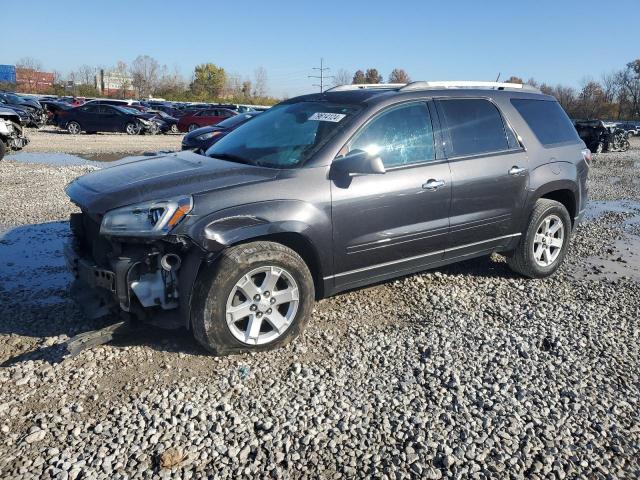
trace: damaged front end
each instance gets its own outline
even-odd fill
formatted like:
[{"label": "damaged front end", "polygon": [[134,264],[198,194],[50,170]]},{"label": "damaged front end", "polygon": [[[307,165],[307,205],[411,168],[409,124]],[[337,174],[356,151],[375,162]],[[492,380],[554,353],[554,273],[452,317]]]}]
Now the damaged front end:
[{"label": "damaged front end", "polygon": [[72,214],[70,221],[73,239],[65,250],[67,261],[76,278],[75,295],[89,317],[97,317],[112,313],[126,312],[140,319],[153,322],[165,327],[188,326],[191,291],[203,256],[202,251],[186,237],[171,235],[171,230],[190,212],[192,205],[190,196],[141,204],[118,208],[98,216],[85,212]]},{"label": "damaged front end", "polygon": [[10,150],[19,150],[28,144],[29,140],[24,134],[23,128],[19,124],[17,121],[0,117],[0,139],[6,146]]}]

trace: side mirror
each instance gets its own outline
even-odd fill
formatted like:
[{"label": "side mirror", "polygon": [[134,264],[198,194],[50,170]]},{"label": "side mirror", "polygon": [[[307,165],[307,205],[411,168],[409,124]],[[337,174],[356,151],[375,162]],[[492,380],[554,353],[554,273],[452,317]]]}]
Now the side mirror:
[{"label": "side mirror", "polygon": [[377,155],[372,155],[362,150],[353,150],[343,157],[334,159],[331,167],[333,171],[348,175],[369,174],[383,174],[386,172],[381,157]]}]

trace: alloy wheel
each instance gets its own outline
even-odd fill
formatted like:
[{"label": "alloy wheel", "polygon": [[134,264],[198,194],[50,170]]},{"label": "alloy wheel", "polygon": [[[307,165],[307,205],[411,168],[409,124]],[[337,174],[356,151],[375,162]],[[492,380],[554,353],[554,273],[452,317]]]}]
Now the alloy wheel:
[{"label": "alloy wheel", "polygon": [[67,126],[67,131],[68,129],[69,133],[74,135],[80,133],[80,126],[78,123],[74,122],[70,122]]},{"label": "alloy wheel", "polygon": [[252,270],[240,278],[232,289],[228,297],[225,314],[228,328],[234,337],[242,343],[252,345],[260,345],[271,343],[284,334],[295,318],[299,304],[299,291],[297,283],[291,274],[283,268],[275,266],[263,266]]},{"label": "alloy wheel", "polygon": [[564,225],[559,216],[552,214],[545,217],[539,225],[534,237],[533,246],[533,255],[536,262],[539,266],[547,267],[553,264],[557,259],[563,247],[565,238],[565,232]]},{"label": "alloy wheel", "polygon": [[126,126],[126,133],[130,135],[135,135],[139,133],[139,127],[132,123],[128,123]]}]

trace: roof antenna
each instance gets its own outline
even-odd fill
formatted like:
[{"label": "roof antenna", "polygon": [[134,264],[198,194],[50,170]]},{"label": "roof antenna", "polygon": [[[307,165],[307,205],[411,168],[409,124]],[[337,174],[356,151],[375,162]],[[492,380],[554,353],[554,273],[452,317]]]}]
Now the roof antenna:
[{"label": "roof antenna", "polygon": [[495,82],[498,82],[500,78],[501,74],[501,72],[499,72],[496,78]]}]

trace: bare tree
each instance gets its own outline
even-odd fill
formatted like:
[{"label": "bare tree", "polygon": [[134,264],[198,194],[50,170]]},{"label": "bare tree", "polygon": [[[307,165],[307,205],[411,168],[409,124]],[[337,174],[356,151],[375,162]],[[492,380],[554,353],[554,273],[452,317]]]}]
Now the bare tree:
[{"label": "bare tree", "polygon": [[623,97],[628,105],[630,111],[628,115],[633,118],[640,118],[640,58],[627,64],[625,69],[617,74],[617,78]]},{"label": "bare tree", "polygon": [[411,81],[410,77],[404,69],[394,68],[390,74],[388,78],[388,83],[410,83]]},{"label": "bare tree", "polygon": [[352,76],[349,72],[344,69],[339,69],[334,76],[334,83],[333,81],[334,86],[344,85],[349,84],[352,82]]},{"label": "bare tree", "polygon": [[86,85],[93,85],[95,82],[95,76],[97,72],[96,68],[86,64],[79,67],[74,73],[73,71],[74,80],[81,84]]},{"label": "bare tree", "polygon": [[264,67],[261,66],[254,70],[254,93],[253,91],[255,97],[265,97],[267,94],[267,73]]},{"label": "bare tree", "polygon": [[118,78],[119,87],[121,98],[126,98],[127,92],[131,87],[131,80],[129,72],[129,68],[125,61],[118,61],[116,67],[112,70]]},{"label": "bare tree", "polygon": [[34,92],[38,84],[39,72],[42,71],[42,63],[38,60],[32,57],[23,57],[16,62],[16,71],[18,83],[22,84],[22,88],[28,92]]},{"label": "bare tree", "polygon": [[250,98],[252,94],[252,82],[249,80],[244,80],[246,81],[242,82],[242,86],[241,90],[242,94],[245,98]]},{"label": "bare tree", "polygon": [[133,62],[130,69],[132,78],[132,83],[139,96],[144,97],[152,95],[157,87],[160,75],[161,67],[157,60],[147,55],[142,55],[137,57]]}]

